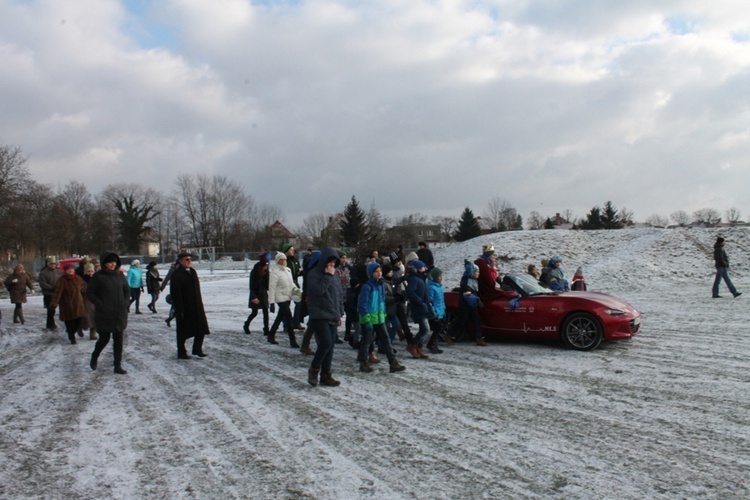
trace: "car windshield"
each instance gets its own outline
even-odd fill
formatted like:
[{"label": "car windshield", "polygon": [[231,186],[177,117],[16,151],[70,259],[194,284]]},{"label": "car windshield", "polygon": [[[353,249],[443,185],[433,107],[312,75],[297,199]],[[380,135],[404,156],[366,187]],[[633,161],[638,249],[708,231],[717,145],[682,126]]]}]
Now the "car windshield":
[{"label": "car windshield", "polygon": [[532,275],[523,274],[519,274],[517,275],[507,275],[506,278],[512,280],[518,288],[520,288],[526,295],[535,295],[552,293],[551,290],[540,285]]}]

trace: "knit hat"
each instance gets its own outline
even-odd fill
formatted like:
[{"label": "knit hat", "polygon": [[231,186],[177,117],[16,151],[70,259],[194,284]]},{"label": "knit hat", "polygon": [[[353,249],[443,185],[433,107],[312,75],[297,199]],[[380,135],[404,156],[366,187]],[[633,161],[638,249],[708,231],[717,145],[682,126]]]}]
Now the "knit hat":
[{"label": "knit hat", "polygon": [[427,266],[426,265],[422,260],[417,259],[410,262],[410,266],[411,266],[418,271]]},{"label": "knit hat", "polygon": [[575,272],[575,275],[583,276],[583,272],[582,267],[578,267]]},{"label": "knit hat", "polygon": [[494,243],[489,243],[487,244],[482,245],[482,253],[487,255],[491,255],[495,253]]},{"label": "knit hat", "polygon": [[372,277],[373,273],[379,268],[381,268],[380,264],[376,262],[374,262],[367,265],[367,273],[368,277]]},{"label": "knit hat", "polygon": [[437,282],[441,274],[442,275],[443,274],[442,270],[437,267],[434,267],[430,272],[429,276],[431,280]]},{"label": "knit hat", "polygon": [[140,266],[140,261],[138,259],[134,259],[131,261],[131,265],[136,267]]},{"label": "knit hat", "polygon": [[284,243],[282,247],[282,252],[285,253],[291,248],[293,247],[293,245],[289,243]]},{"label": "knit hat", "polygon": [[562,258],[556,255],[549,259],[548,266],[553,266],[559,262],[561,263],[562,262]]},{"label": "knit hat", "polygon": [[259,258],[259,262],[263,265],[267,265],[269,264],[269,260],[268,255],[264,253],[265,254],[261,254]]},{"label": "knit hat", "polygon": [[397,252],[392,252],[388,255],[390,256],[391,263],[394,263],[401,260]]},{"label": "knit hat", "polygon": [[75,265],[74,264],[69,262],[70,263],[66,263],[63,267],[63,270],[66,271],[69,269],[74,269],[75,267]]},{"label": "knit hat", "polygon": [[157,265],[156,261],[153,261],[149,262],[149,263],[147,267],[151,268],[152,267],[156,267]]},{"label": "knit hat", "polygon": [[726,240],[722,237],[720,235],[717,239],[716,243],[719,244],[726,242],[724,241]]},{"label": "knit hat", "polygon": [[90,271],[94,271],[95,269],[95,268],[94,264],[89,262],[90,263],[85,264],[84,267],[84,272]]},{"label": "knit hat", "polygon": [[382,267],[382,273],[384,277],[388,275],[389,273],[393,271],[393,267],[391,265],[385,264]]},{"label": "knit hat", "polygon": [[479,267],[475,264],[469,260],[465,260],[464,263],[465,267],[464,276],[467,277],[471,277],[475,272],[479,271]]},{"label": "knit hat", "polygon": [[282,260],[286,261],[287,259],[287,258],[286,254],[281,252],[277,252],[275,257],[275,261],[277,264]]}]

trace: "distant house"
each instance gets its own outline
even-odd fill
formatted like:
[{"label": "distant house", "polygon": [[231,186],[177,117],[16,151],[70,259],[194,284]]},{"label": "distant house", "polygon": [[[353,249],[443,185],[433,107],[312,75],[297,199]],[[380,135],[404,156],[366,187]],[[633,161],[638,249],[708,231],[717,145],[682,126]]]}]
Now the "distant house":
[{"label": "distant house", "polygon": [[343,247],[343,240],[341,228],[341,223],[344,219],[343,213],[339,213],[328,217],[328,223],[325,228],[321,232],[321,241],[324,246],[339,247]]},{"label": "distant house", "polygon": [[491,225],[488,220],[481,218],[483,217],[477,217],[477,221],[479,225],[480,229],[480,235],[485,235],[490,234],[495,232],[491,226]]},{"label": "distant house", "polygon": [[296,247],[298,243],[298,237],[287,228],[278,220],[268,227],[269,233],[270,248],[279,249],[286,243],[288,243]]},{"label": "distant house", "polygon": [[556,213],[554,217],[550,217],[549,219],[554,227],[554,229],[572,229],[575,224],[571,223],[563,217],[562,217],[560,213]]},{"label": "distant house", "polygon": [[442,239],[442,234],[440,225],[407,225],[403,226],[396,226],[386,229],[386,234],[389,240],[400,243],[406,248],[413,248],[417,247],[419,242],[423,241],[429,244],[439,243]]}]

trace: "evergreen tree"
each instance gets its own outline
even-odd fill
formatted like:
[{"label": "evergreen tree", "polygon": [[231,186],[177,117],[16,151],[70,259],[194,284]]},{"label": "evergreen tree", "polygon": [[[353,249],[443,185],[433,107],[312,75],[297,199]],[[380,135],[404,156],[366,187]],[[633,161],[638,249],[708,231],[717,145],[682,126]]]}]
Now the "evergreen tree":
[{"label": "evergreen tree", "polygon": [[601,212],[600,208],[597,206],[591,209],[585,220],[581,221],[580,228],[586,230],[602,229],[602,223]]},{"label": "evergreen tree", "polygon": [[351,200],[345,209],[343,218],[340,223],[340,227],[343,245],[347,247],[355,247],[368,238],[368,232],[366,222],[366,213],[360,208],[355,196],[352,196]]},{"label": "evergreen tree", "polygon": [[600,217],[601,223],[601,227],[604,229],[621,229],[623,224],[622,223],[617,209],[613,205],[611,201],[607,201],[604,206],[603,212],[602,212]]},{"label": "evergreen tree", "polygon": [[554,229],[554,224],[550,218],[548,217],[545,222],[544,225],[544,229]]},{"label": "evergreen tree", "polygon": [[466,207],[463,212],[459,220],[458,229],[455,235],[455,240],[460,242],[474,238],[480,235],[481,231],[478,220],[474,215],[470,208]]}]

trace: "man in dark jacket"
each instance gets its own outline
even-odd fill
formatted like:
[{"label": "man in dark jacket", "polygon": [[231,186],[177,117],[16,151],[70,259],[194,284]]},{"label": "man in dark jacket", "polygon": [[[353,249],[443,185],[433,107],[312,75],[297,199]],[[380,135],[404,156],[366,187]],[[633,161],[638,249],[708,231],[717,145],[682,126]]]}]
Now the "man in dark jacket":
[{"label": "man in dark jacket", "polygon": [[306,272],[308,311],[318,346],[308,372],[308,383],[313,386],[318,385],[318,378],[320,374],[320,384],[327,386],[337,386],[341,383],[333,378],[331,367],[338,326],[342,326],[342,319],[344,312],[341,284],[335,273],[335,269],[340,263],[338,253],[335,249],[328,247],[323,250],[316,266]]},{"label": "man in dark jacket", "polygon": [[428,272],[432,270],[434,266],[434,258],[432,252],[429,248],[427,243],[421,240],[418,244],[418,249],[416,252],[419,259],[425,264],[428,269]]},{"label": "man in dark jacket", "polygon": [[90,366],[92,370],[96,370],[99,356],[108,343],[112,335],[114,346],[114,372],[120,374],[128,373],[122,367],[123,339],[124,332],[127,326],[128,308],[130,297],[130,288],[125,277],[120,270],[121,262],[119,256],[113,252],[103,252],[100,258],[102,269],[93,275],[87,286],[86,297],[94,305],[96,330],[100,334],[91,357]]},{"label": "man in dark jacket", "polygon": [[716,274],[713,286],[712,293],[712,298],[722,298],[719,294],[719,286],[722,279],[724,280],[731,293],[735,298],[741,295],[743,293],[737,291],[728,275],[729,261],[728,257],[724,248],[725,241],[723,237],[718,237],[714,246],[714,257],[716,270]]},{"label": "man in dark jacket", "polygon": [[43,296],[43,302],[44,306],[47,311],[46,320],[46,330],[56,330],[57,326],[55,322],[55,308],[50,307],[51,300],[55,289],[55,285],[57,281],[64,274],[58,269],[56,257],[51,256],[46,259],[45,268],[40,271],[38,276],[38,280]]},{"label": "man in dark jacket", "polygon": [[422,351],[429,332],[429,320],[433,318],[434,314],[429,299],[429,295],[426,281],[428,269],[426,264],[420,260],[413,260],[409,265],[407,272],[407,282],[406,297],[409,302],[413,321],[420,328],[417,334],[414,338],[414,343],[407,345],[407,351],[415,358],[427,359],[429,356]]},{"label": "man in dark jacket", "polygon": [[196,272],[192,267],[192,255],[188,253],[179,253],[178,258],[179,266],[176,267],[171,278],[170,287],[170,293],[175,311],[175,316],[177,323],[176,331],[178,354],[178,359],[190,359],[185,347],[185,341],[193,336],[192,354],[201,357],[207,356],[202,348],[205,335],[210,334],[204,309],[198,276]]}]

